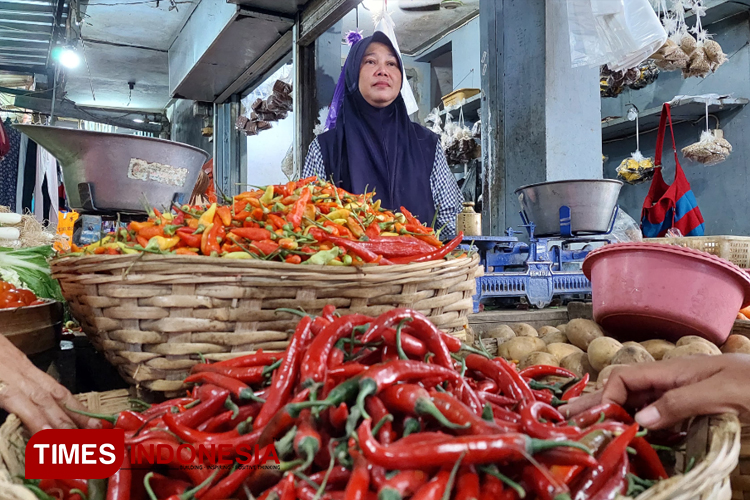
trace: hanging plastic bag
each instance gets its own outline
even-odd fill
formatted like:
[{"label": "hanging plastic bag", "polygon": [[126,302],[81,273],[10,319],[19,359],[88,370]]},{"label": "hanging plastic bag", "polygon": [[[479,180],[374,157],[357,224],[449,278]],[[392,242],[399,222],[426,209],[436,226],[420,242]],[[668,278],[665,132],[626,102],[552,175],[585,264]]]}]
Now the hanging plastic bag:
[{"label": "hanging plastic bag", "polygon": [[634,105],[628,112],[628,119],[636,121],[636,151],[631,154],[631,157],[624,159],[617,168],[618,178],[627,183],[633,185],[639,184],[651,179],[655,173],[653,159],[644,157],[640,151],[639,132],[639,123],[638,110]]},{"label": "hanging plastic bag", "polygon": [[572,66],[600,66],[606,63],[612,71],[620,71],[637,66],[660,48],[667,41],[667,34],[648,0],[568,0],[568,13]]},{"label": "hanging plastic bag", "polygon": [[[380,20],[376,22],[375,31],[381,31],[390,39],[393,46],[398,55],[403,67],[403,62],[395,33],[395,24],[391,17],[385,9],[379,14]],[[417,112],[419,108],[407,79],[404,74],[402,82],[401,94],[403,98],[409,115]]]},{"label": "hanging plastic bag", "polygon": [[643,236],[639,224],[623,210],[619,208],[613,227],[611,235],[612,239],[616,242],[622,243],[627,242],[642,242]]},{"label": "hanging plastic bag", "polygon": [[441,135],[443,131],[441,123],[440,113],[439,108],[434,108],[427,116],[424,121],[428,129],[437,134]]},{"label": "hanging plastic bag", "polygon": [[[723,136],[723,131],[718,128],[718,118],[717,121],[717,129],[713,130],[709,129],[709,104],[720,104],[720,97],[716,94],[709,94],[697,97],[704,99],[705,103],[705,118],[706,128],[701,134],[699,141],[684,148],[681,151],[684,157],[693,161],[709,166],[715,165],[725,160],[729,156],[733,149],[731,145]],[[678,96],[675,100],[685,98],[684,96]]]}]

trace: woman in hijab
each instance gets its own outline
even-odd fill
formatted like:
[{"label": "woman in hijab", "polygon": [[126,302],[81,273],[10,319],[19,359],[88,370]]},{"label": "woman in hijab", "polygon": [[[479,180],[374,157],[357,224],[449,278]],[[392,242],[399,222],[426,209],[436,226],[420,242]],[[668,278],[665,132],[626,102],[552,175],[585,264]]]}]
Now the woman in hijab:
[{"label": "woman in hijab", "polygon": [[343,70],[345,85],[343,101],[334,127],[316,138],[310,146],[303,171],[303,177],[315,176],[332,180],[337,186],[356,194],[362,194],[366,190],[376,190],[376,199],[380,199],[383,207],[394,210],[404,206],[424,223],[430,224],[437,212],[436,228],[445,227],[441,235],[449,237],[455,235],[456,216],[461,209],[463,198],[454,177],[450,171],[437,135],[409,119],[404,101],[400,93],[404,76],[403,65],[390,40],[384,33],[378,31],[372,36],[361,40],[353,45]]}]

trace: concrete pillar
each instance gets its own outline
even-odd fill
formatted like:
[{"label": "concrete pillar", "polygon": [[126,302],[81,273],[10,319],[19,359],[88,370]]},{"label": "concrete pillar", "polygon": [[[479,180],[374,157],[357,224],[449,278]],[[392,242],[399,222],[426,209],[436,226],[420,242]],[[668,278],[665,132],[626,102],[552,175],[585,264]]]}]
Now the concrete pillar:
[{"label": "concrete pillar", "polygon": [[482,203],[484,234],[500,235],[506,227],[520,224],[518,200],[513,191],[522,185],[553,180],[583,178],[602,178],[600,118],[600,105],[597,70],[570,67],[567,18],[564,0],[480,0],[481,67],[483,96],[482,107],[483,194]]}]

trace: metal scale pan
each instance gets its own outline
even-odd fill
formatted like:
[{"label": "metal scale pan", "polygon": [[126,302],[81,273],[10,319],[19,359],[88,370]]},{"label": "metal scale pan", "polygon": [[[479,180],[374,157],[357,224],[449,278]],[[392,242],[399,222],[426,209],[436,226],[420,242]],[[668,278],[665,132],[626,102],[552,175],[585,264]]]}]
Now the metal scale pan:
[{"label": "metal scale pan", "polygon": [[186,202],[192,191],[202,166],[209,158],[208,153],[195,147],[166,140],[121,134],[108,133],[35,125],[14,125],[17,129],[48,151],[59,161],[63,171],[64,183],[71,208],[86,212],[141,212],[145,210],[142,200],[144,196],[150,205],[157,207],[169,207],[173,200]]}]

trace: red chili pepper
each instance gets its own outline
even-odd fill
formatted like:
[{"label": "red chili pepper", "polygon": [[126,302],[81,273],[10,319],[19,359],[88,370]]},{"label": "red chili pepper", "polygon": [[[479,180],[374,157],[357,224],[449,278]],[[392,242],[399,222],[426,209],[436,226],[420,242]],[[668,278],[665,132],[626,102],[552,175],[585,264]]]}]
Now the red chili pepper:
[{"label": "red chili pepper", "polygon": [[227,390],[235,397],[240,400],[257,400],[254,391],[246,384],[232,377],[212,372],[200,372],[190,375],[185,379],[185,383],[195,383],[212,384]]},{"label": "red chili pepper", "polygon": [[[300,482],[296,490],[297,500],[314,500],[317,496],[315,490],[305,483]],[[325,493],[319,497],[319,500],[334,500],[330,493]],[[263,500],[261,497],[257,500]]]},{"label": "red chili pepper", "polygon": [[576,482],[576,486],[574,490],[573,500],[589,500],[593,494],[600,490],[610,476],[616,473],[618,464],[630,443],[638,432],[638,425],[634,424],[624,432],[618,436],[606,447],[598,458],[599,466],[587,470]]},{"label": "red chili pepper", "polygon": [[293,474],[287,474],[281,483],[281,492],[279,495],[279,500],[295,500],[296,496],[295,487],[295,480]]},{"label": "red chili pepper", "polygon": [[347,363],[336,368],[332,369],[328,372],[328,376],[332,378],[342,378],[347,379],[360,374],[364,371],[370,367],[368,366],[357,363]]},{"label": "red chili pepper", "polygon": [[[132,431],[141,428],[144,424],[148,425],[149,419],[138,412],[127,410],[115,415],[93,413],[80,410],[70,410],[79,414],[104,421],[113,424],[114,428],[128,430]],[[154,421],[150,426],[154,426],[158,423]]]},{"label": "red chili pepper", "polygon": [[504,429],[495,424],[482,419],[467,406],[450,394],[431,391],[430,393],[436,406],[447,419],[456,424],[462,424],[469,423],[470,427],[461,429],[461,428],[456,429],[456,434],[463,435],[498,434],[512,430],[508,428]]},{"label": "red chili pepper", "polygon": [[480,500],[498,500],[502,499],[505,492],[506,491],[501,480],[494,476],[485,473],[480,492]]},{"label": "red chili pepper", "polygon": [[226,401],[229,396],[229,391],[211,384],[205,384],[197,388],[196,394],[201,401],[198,405],[174,416],[177,424],[188,427],[195,428],[208,419],[217,414],[218,410],[224,407]]},{"label": "red chili pepper", "polygon": [[499,420],[507,423],[520,424],[522,419],[520,415],[515,412],[494,404],[489,402],[487,402],[492,410],[493,416],[497,420]]},{"label": "red chili pepper", "polygon": [[536,401],[540,401],[546,404],[551,404],[555,398],[554,394],[550,391],[546,390],[536,390],[532,389],[532,393]]},{"label": "red chili pepper", "polygon": [[239,367],[268,366],[283,358],[284,353],[270,352],[265,352],[259,349],[257,352],[247,355],[235,358],[232,358],[215,363],[211,366]]},{"label": "red chili pepper", "polygon": [[437,467],[456,461],[463,456],[463,464],[468,465],[486,463],[524,461],[528,455],[533,455],[539,452],[556,447],[566,447],[583,448],[577,443],[562,441],[549,441],[534,439],[522,434],[510,433],[499,435],[450,437],[442,441],[426,442],[422,444],[411,443],[404,445],[401,440],[388,446],[382,446],[374,438],[371,431],[371,420],[367,419],[361,424],[358,430],[359,441],[365,457],[373,463],[394,469],[421,469],[427,467]]},{"label": "red chili pepper", "polygon": [[174,496],[179,496],[194,486],[186,481],[169,477],[156,473],[154,473],[149,482],[152,489],[157,498],[166,498]]},{"label": "red chili pepper", "polygon": [[393,258],[390,260],[394,264],[403,264],[433,261],[441,259],[456,248],[463,241],[463,232],[459,232],[455,238],[441,247],[431,252],[426,253],[414,256]]},{"label": "red chili pepper", "polygon": [[300,457],[306,461],[302,469],[304,470],[311,465],[316,455],[321,448],[322,444],[320,434],[315,430],[310,410],[303,410],[299,417],[297,431],[294,438],[293,443],[295,453]]},{"label": "red chili pepper", "polygon": [[485,380],[479,381],[476,385],[476,391],[495,393],[499,390],[498,386],[494,380],[486,379]]},{"label": "red chili pepper", "polygon": [[519,372],[520,376],[526,379],[536,379],[547,376],[556,376],[568,378],[576,378],[576,375],[572,372],[566,369],[549,365],[535,365],[524,369]]},{"label": "red chili pepper", "polygon": [[444,427],[451,429],[467,429],[472,424],[465,422],[453,422],[442,414],[430,397],[426,389],[418,385],[405,383],[387,387],[379,394],[384,404],[391,410],[414,416],[430,416]]},{"label": "red chili pepper", "polygon": [[[176,435],[182,440],[191,443],[212,444],[230,442],[244,435],[239,431],[245,430],[236,428],[226,432],[218,433],[203,432],[179,424],[175,422],[175,418],[173,414],[167,413],[163,418],[164,424]],[[256,437],[260,435],[260,431],[256,431],[248,435],[256,435]]]},{"label": "red chili pepper", "polygon": [[586,373],[581,380],[566,390],[562,397],[562,401],[569,401],[573,398],[579,397],[582,393],[589,381],[590,377],[588,373]]},{"label": "red chili pepper", "polygon": [[[648,441],[641,437],[635,437],[631,442],[629,446],[635,450],[636,454],[629,462],[634,466],[638,476],[647,479],[655,480],[658,479],[667,479],[668,475],[657,453]],[[606,421],[601,423],[595,424],[589,428],[598,431],[605,431],[615,433],[620,433],[628,430],[628,425],[619,422],[611,421]]]},{"label": "red chili pepper", "polygon": [[193,234],[194,229],[188,227],[177,229],[175,234],[184,242],[191,248],[200,248],[201,244],[202,234]]},{"label": "red chili pepper", "polygon": [[605,419],[612,419],[627,424],[632,424],[635,420],[620,406],[613,403],[605,403],[591,408],[577,415],[570,420],[579,427],[586,428],[598,422],[603,414]]},{"label": "red chili pepper", "polygon": [[365,263],[377,263],[380,265],[390,265],[393,263],[390,260],[385,258],[381,255],[379,255],[369,249],[365,246],[359,244],[360,242],[329,235],[325,238],[338,246],[346,249],[355,255],[361,258]]},{"label": "red chili pepper", "polygon": [[[219,234],[219,230],[224,228],[223,227],[220,222],[215,222],[209,225],[204,231],[201,236],[201,251],[203,255],[208,256],[215,252],[217,255],[221,250],[218,240]],[[217,220],[218,216],[214,219]]]},{"label": "red chili pepper", "polygon": [[[263,429],[257,444],[261,447],[267,446],[294,426],[299,413],[292,415],[289,410],[291,405],[290,404],[278,411]],[[310,396],[310,389],[305,389],[293,397],[291,404],[303,402]]]},{"label": "red chili pepper", "polygon": [[445,470],[438,472],[438,474],[425,484],[412,496],[412,500],[440,500],[444,494],[450,480],[450,472]]},{"label": "red chili pepper", "polygon": [[543,439],[577,439],[581,436],[582,432],[580,428],[573,426],[557,426],[550,424],[544,424],[539,421],[540,417],[550,422],[565,422],[564,417],[553,407],[540,401],[524,402],[520,407],[523,430],[532,437]]},{"label": "red chili pepper", "polygon": [[218,432],[225,427],[233,428],[252,417],[256,417],[261,408],[261,403],[245,404],[239,407],[239,413],[234,417],[234,411],[229,410],[211,418],[197,427],[197,430],[208,432]]},{"label": "red chili pepper", "polygon": [[200,364],[195,366],[190,370],[194,373],[217,373],[240,381],[246,384],[258,384],[264,382],[267,371],[265,366],[239,367],[219,366],[215,364]]},{"label": "red chili pepper", "polygon": [[430,365],[419,361],[405,360],[397,360],[391,362],[371,367],[362,374],[360,381],[360,390],[357,400],[357,405],[364,416],[368,416],[364,407],[365,398],[370,395],[379,394],[387,388],[399,382],[406,382],[412,380],[422,380],[428,378],[433,378],[439,380],[459,381],[460,377],[458,373],[450,369],[435,365]]},{"label": "red chili pepper", "polygon": [[405,229],[410,232],[422,234],[432,234],[433,232],[432,228],[426,227],[421,224],[405,224]]},{"label": "red chili pepper", "polygon": [[[388,415],[388,411],[382,400],[377,396],[372,396],[367,398],[366,403],[366,409],[376,423],[379,422]],[[378,437],[380,442],[385,445],[392,443],[395,439],[395,435],[390,421],[385,421],[378,433]]]},{"label": "red chili pepper", "polygon": [[287,216],[287,220],[291,223],[294,228],[298,228],[300,226],[306,205],[311,201],[311,193],[310,189],[302,189],[302,192],[298,200],[295,202]]},{"label": "red chili pepper", "polygon": [[629,461],[627,452],[624,452],[616,469],[610,477],[606,481],[602,487],[591,498],[591,500],[613,500],[620,494],[626,494],[628,482],[627,480],[627,476],[629,469]]},{"label": "red chili pepper", "polygon": [[329,416],[330,422],[333,427],[338,430],[344,430],[347,420],[349,416],[349,412],[346,403],[342,403],[336,408],[330,409]]},{"label": "red chili pepper", "polygon": [[425,472],[420,470],[409,470],[400,472],[391,478],[386,480],[382,487],[379,488],[378,495],[378,500],[402,500],[403,498],[412,496],[427,482],[429,478]]},{"label": "red chili pepper", "polygon": [[256,241],[268,240],[271,239],[271,232],[264,228],[233,228],[230,233],[249,240]]},{"label": "red chili pepper", "polygon": [[300,369],[300,360],[302,356],[302,348],[310,334],[311,318],[307,316],[301,319],[287,348],[282,364],[274,373],[271,385],[271,392],[255,422],[258,427],[265,426],[282,407],[288,402]]},{"label": "red chili pepper", "polygon": [[[120,469],[108,480],[106,500],[125,500],[131,498],[131,480],[132,476],[130,458],[127,447],[124,451],[123,458]],[[86,493],[88,491],[81,489]]]},{"label": "red chili pepper", "polygon": [[481,390],[477,393],[479,397],[487,402],[500,406],[514,406],[519,402],[509,397],[508,397],[486,392]]},{"label": "red chili pepper", "polygon": [[538,500],[559,500],[570,499],[569,494],[570,490],[565,483],[556,482],[546,467],[541,464],[532,464],[525,466],[522,474],[522,478],[527,488],[535,493]]},{"label": "red chili pepper", "polygon": [[287,223],[284,219],[274,214],[268,214],[266,217],[267,221],[276,229],[282,229]]},{"label": "red chili pepper", "polygon": [[474,467],[464,467],[459,473],[456,484],[456,495],[454,500],[479,500],[480,496],[480,485],[479,476],[473,468]]},{"label": "red chili pepper", "polygon": [[[352,471],[343,466],[339,465],[334,467],[328,477],[328,485],[335,488],[345,486],[351,476]],[[323,483],[322,482],[328,472],[327,470],[323,470],[310,475],[310,479],[317,484]],[[374,484],[374,467],[372,475]]]},{"label": "red chili pepper", "polygon": [[351,476],[346,488],[344,499],[347,500],[366,500],[366,494],[369,488],[370,482],[370,474],[367,461],[357,453],[355,456],[354,468]]},{"label": "red chili pepper", "polygon": [[335,313],[336,309],[334,305],[328,304],[323,307],[320,317],[321,317],[330,322],[334,321],[337,317]]},{"label": "red chili pepper", "polygon": [[327,369],[329,356],[336,342],[350,335],[354,328],[372,321],[370,317],[357,314],[337,318],[322,330],[319,335],[313,338],[312,342],[303,356],[300,368],[300,380],[303,386],[307,387],[324,381]]},{"label": "red chili pepper", "polygon": [[[423,342],[411,335],[403,331],[401,332],[401,346],[406,354],[415,357],[419,359],[423,359],[427,352],[427,348]],[[388,328],[382,332],[382,338],[387,345],[395,346],[397,334],[396,330],[392,328]]]},{"label": "red chili pepper", "polygon": [[[202,483],[212,475],[209,472],[202,462],[198,460],[196,454],[184,448],[178,450],[179,445],[177,442],[161,439],[151,439],[140,444],[146,449],[150,449],[153,444],[154,450],[164,450],[164,446],[171,448],[171,455],[173,458],[169,465],[173,468],[183,471],[190,479],[192,483],[196,485]],[[192,456],[192,460],[189,460]]]},{"label": "red chili pepper", "polygon": [[[382,255],[387,258],[398,257],[408,257],[427,253],[434,250],[433,246],[409,235],[401,236],[397,238],[385,236],[386,237],[372,236],[367,232],[371,232],[369,228],[365,232],[370,240],[366,241],[359,241],[358,245],[378,255]],[[378,224],[371,224],[371,227]]]},{"label": "red chili pepper", "polygon": [[331,351],[330,355],[328,359],[328,369],[330,375],[330,370],[335,369],[341,366],[344,362],[345,357],[346,353],[342,350],[334,347]]},{"label": "red chili pepper", "polygon": [[499,388],[504,394],[517,400],[526,400],[533,401],[534,398],[530,388],[510,365],[494,361],[475,354],[469,354],[465,359],[466,365],[468,369],[478,371],[483,375],[495,381]]},{"label": "red chili pepper", "polygon": [[365,235],[370,239],[377,238],[380,234],[380,229],[379,225],[376,220],[376,222],[372,223],[366,228]]},{"label": "red chili pepper", "polygon": [[404,308],[392,310],[382,315],[373,322],[360,340],[364,343],[373,342],[383,335],[387,329],[394,327],[403,320],[409,320],[409,330],[412,335],[424,342],[429,350],[435,354],[435,362],[441,366],[452,369],[453,365],[447,345],[441,333],[425,315],[413,309]]}]

